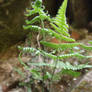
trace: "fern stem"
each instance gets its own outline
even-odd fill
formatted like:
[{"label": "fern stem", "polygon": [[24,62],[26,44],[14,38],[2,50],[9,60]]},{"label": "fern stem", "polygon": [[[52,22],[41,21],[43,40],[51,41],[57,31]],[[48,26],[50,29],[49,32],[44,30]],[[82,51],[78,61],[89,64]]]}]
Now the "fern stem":
[{"label": "fern stem", "polygon": [[41,22],[42,30],[43,40],[45,40],[45,36],[44,27],[44,23],[42,19],[41,18]]},{"label": "fern stem", "polygon": [[[45,36],[44,27],[44,23],[42,19],[41,20],[42,32],[43,39],[45,42]],[[43,87],[42,92],[44,92],[44,82],[45,80],[44,79],[45,71],[46,73],[45,66],[43,66],[43,71],[42,69],[43,75]],[[45,56],[43,59],[43,62],[45,62]],[[45,48],[42,49],[45,50]]]},{"label": "fern stem", "polygon": [[39,42],[40,36],[40,30],[37,36],[37,43],[40,50],[41,50],[40,41]]},{"label": "fern stem", "polygon": [[54,75],[56,70],[56,66],[57,66],[59,60],[57,58],[55,61],[55,66],[53,70],[52,75],[50,82],[49,88],[49,92],[52,92],[52,88],[51,88],[53,80]]}]

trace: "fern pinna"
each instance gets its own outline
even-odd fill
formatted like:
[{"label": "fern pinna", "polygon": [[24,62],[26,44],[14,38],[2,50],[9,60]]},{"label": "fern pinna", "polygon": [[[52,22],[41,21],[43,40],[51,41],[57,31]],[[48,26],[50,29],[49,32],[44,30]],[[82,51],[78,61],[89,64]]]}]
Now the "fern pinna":
[{"label": "fern pinna", "polygon": [[[42,0],[36,0],[33,4],[32,2],[32,7],[31,11],[30,9],[25,10],[28,12],[24,15],[28,17],[29,17],[35,14],[37,14],[37,16],[30,20],[26,20],[26,25],[22,27],[24,27],[24,29],[28,29],[33,30],[37,32],[39,31],[41,35],[42,33],[44,40],[40,41],[40,44],[45,46],[48,47],[52,48],[54,52],[55,51],[59,53],[59,54],[54,53],[46,51],[46,50],[40,48],[38,49],[30,47],[19,47],[20,50],[24,53],[35,53],[35,55],[40,55],[46,58],[47,57],[51,59],[53,59],[54,62],[52,63],[45,62],[31,63],[29,64],[36,66],[45,66],[53,68],[53,72],[48,74],[47,73],[46,71],[45,71],[47,75],[46,76],[52,80],[54,80],[54,78],[55,74],[54,74],[56,69],[61,69],[60,74],[62,70],[66,70],[68,71],[69,69],[71,73],[71,70],[79,70],[85,68],[92,68],[92,65],[85,64],[77,65],[72,66],[74,65],[72,65],[68,62],[64,62],[62,61],[66,58],[70,58],[75,57],[80,59],[81,58],[91,58],[91,56],[86,56],[82,55],[83,51],[79,51],[79,49],[77,52],[73,51],[73,48],[76,47],[82,48],[86,50],[92,50],[92,46],[87,46],[81,43],[76,43],[74,39],[69,37],[71,36],[70,35],[68,29],[68,25],[66,21],[66,14],[65,16],[66,12],[67,4],[68,0],[64,0],[60,8],[59,9],[57,14],[56,17],[52,18],[50,16],[47,12],[45,14],[44,10],[44,6],[42,4]],[[50,42],[47,42],[45,37],[43,36],[47,36],[45,35],[50,35],[50,36],[55,38],[61,41],[61,42],[65,41],[68,43],[58,43],[58,44]],[[44,22],[45,20],[49,21],[49,22],[52,27],[53,28],[45,28],[44,26]],[[39,26],[35,25],[36,22],[41,23],[41,26]],[[66,50],[72,50],[72,52],[68,51],[66,54]],[[65,54],[61,54],[62,51],[65,51]],[[22,61],[21,63],[26,66]]]}]

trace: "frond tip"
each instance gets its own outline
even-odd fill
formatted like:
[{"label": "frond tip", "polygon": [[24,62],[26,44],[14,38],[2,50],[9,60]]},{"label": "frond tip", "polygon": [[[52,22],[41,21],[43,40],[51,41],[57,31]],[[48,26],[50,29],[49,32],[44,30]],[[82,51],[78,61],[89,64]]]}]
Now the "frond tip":
[{"label": "frond tip", "polygon": [[[55,30],[59,32],[60,30],[61,34],[63,34],[64,36],[70,37],[70,35],[68,34],[68,25],[66,21],[66,8],[67,8],[67,2],[68,2],[67,0],[64,0],[63,4],[62,5],[58,11],[58,14],[56,16],[54,20],[54,24],[51,24]],[[55,29],[58,28],[59,30]],[[54,24],[56,24],[54,25]],[[57,25],[55,26],[55,25]],[[56,27],[57,26],[57,27]]]}]

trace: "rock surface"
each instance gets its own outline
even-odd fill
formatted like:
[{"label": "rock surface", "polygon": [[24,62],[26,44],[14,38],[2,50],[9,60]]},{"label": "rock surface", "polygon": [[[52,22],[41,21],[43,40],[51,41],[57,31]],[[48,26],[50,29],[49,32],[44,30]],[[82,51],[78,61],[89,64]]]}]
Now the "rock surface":
[{"label": "rock surface", "polygon": [[91,71],[87,73],[84,77],[79,83],[80,84],[76,84],[78,85],[70,92],[92,92],[92,71]]},{"label": "rock surface", "polygon": [[22,41],[25,37],[25,33],[26,35],[27,31],[24,31],[22,27],[24,23],[24,12],[26,8],[27,6],[28,8],[29,0],[7,0],[9,1],[5,0],[7,1],[3,0],[0,0],[0,51],[2,51],[2,49],[6,48],[20,41],[21,39]]},{"label": "rock surface", "polygon": [[[75,0],[71,0],[72,9],[73,17],[73,25],[76,27],[85,27],[87,25],[88,21],[89,13],[88,14],[88,9],[87,0],[79,0],[81,1]],[[88,1],[89,1],[90,0],[88,0]],[[81,14],[81,12],[82,12],[82,13]]]}]

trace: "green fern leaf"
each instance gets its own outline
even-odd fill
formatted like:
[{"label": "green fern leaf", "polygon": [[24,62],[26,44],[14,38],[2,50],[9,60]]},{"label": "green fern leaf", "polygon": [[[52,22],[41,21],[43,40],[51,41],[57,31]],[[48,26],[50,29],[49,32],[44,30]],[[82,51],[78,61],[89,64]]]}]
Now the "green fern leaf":
[{"label": "green fern leaf", "polygon": [[92,65],[84,64],[76,65],[72,65],[68,62],[65,62],[65,63],[61,61],[55,61],[57,62],[57,66],[56,67],[55,63],[50,64],[42,62],[36,63],[28,63],[31,65],[38,66],[42,66],[55,67],[58,69],[59,67],[59,69],[72,70],[80,70],[84,68],[92,68]]},{"label": "green fern leaf", "polygon": [[32,15],[37,13],[38,11],[34,9],[35,10],[32,10],[26,9],[27,13],[24,15],[28,17]]},{"label": "green fern leaf", "polygon": [[59,33],[66,36],[70,37],[70,34],[64,30],[68,30],[65,28],[60,27],[62,28],[60,28],[55,25],[56,24],[51,23],[52,27]]},{"label": "green fern leaf", "polygon": [[87,46],[83,44],[80,44],[80,46],[86,50],[92,50],[92,46]]},{"label": "green fern leaf", "polygon": [[62,75],[66,74],[70,75],[74,77],[79,77],[81,73],[80,72],[72,71],[74,70],[63,69],[61,72],[61,74],[64,74]]},{"label": "green fern leaf", "polygon": [[92,41],[87,42],[92,45]]},{"label": "green fern leaf", "polygon": [[24,48],[19,46],[18,48],[25,53],[35,53],[36,55],[40,54],[45,57],[45,56],[51,58],[55,60],[58,59],[63,59],[72,57],[83,58],[92,58],[92,56],[85,56],[79,53],[83,53],[81,51],[79,52],[67,54],[57,56],[52,54],[53,53],[48,53],[42,50],[38,50],[31,47],[24,47]]},{"label": "green fern leaf", "polygon": [[21,51],[30,53],[29,52],[31,53],[36,51],[36,49],[34,48],[28,47],[24,47],[18,46],[18,49]]},{"label": "green fern leaf", "polygon": [[37,31],[41,30],[41,27],[40,27],[33,25],[26,25],[28,26],[23,26],[23,27],[26,31],[28,29],[33,30],[39,32]]},{"label": "green fern leaf", "polygon": [[36,6],[38,8],[42,6],[42,0],[36,0],[34,6]]},{"label": "green fern leaf", "polygon": [[41,44],[45,46],[50,47],[54,49],[60,49],[58,48],[65,49],[70,49],[76,46],[79,46],[81,44],[79,43],[62,43],[58,44],[50,42],[42,41],[40,41]]},{"label": "green fern leaf", "polygon": [[[66,14],[67,0],[64,0],[64,1],[58,12],[58,14],[57,14],[55,19],[54,20],[54,25],[52,22],[51,24],[56,31],[67,37],[71,37],[70,36],[68,32],[68,26],[66,22],[66,18],[65,14]],[[63,38],[63,40],[64,40],[64,39]]]},{"label": "green fern leaf", "polygon": [[32,24],[36,22],[40,22],[40,16],[37,16],[31,20],[26,20],[26,24]]},{"label": "green fern leaf", "polygon": [[85,68],[92,68],[92,65],[84,64],[76,65],[72,65],[68,62],[64,63],[64,62],[59,61],[56,67],[60,69],[61,68],[71,70],[79,70]]},{"label": "green fern leaf", "polygon": [[[68,28],[68,25],[66,23],[66,16],[65,13],[66,15],[67,2],[69,1],[65,0],[64,1],[58,12],[57,16],[56,14],[55,22],[57,25],[58,26],[61,28],[62,27]],[[66,30],[67,32],[69,31],[67,30]],[[64,25],[64,26],[63,27],[63,25]]]},{"label": "green fern leaf", "polygon": [[60,40],[66,41],[69,42],[74,42],[75,40],[69,37],[65,36],[61,34],[59,34],[50,29],[48,30],[50,31],[49,34],[50,32],[52,36]]}]

